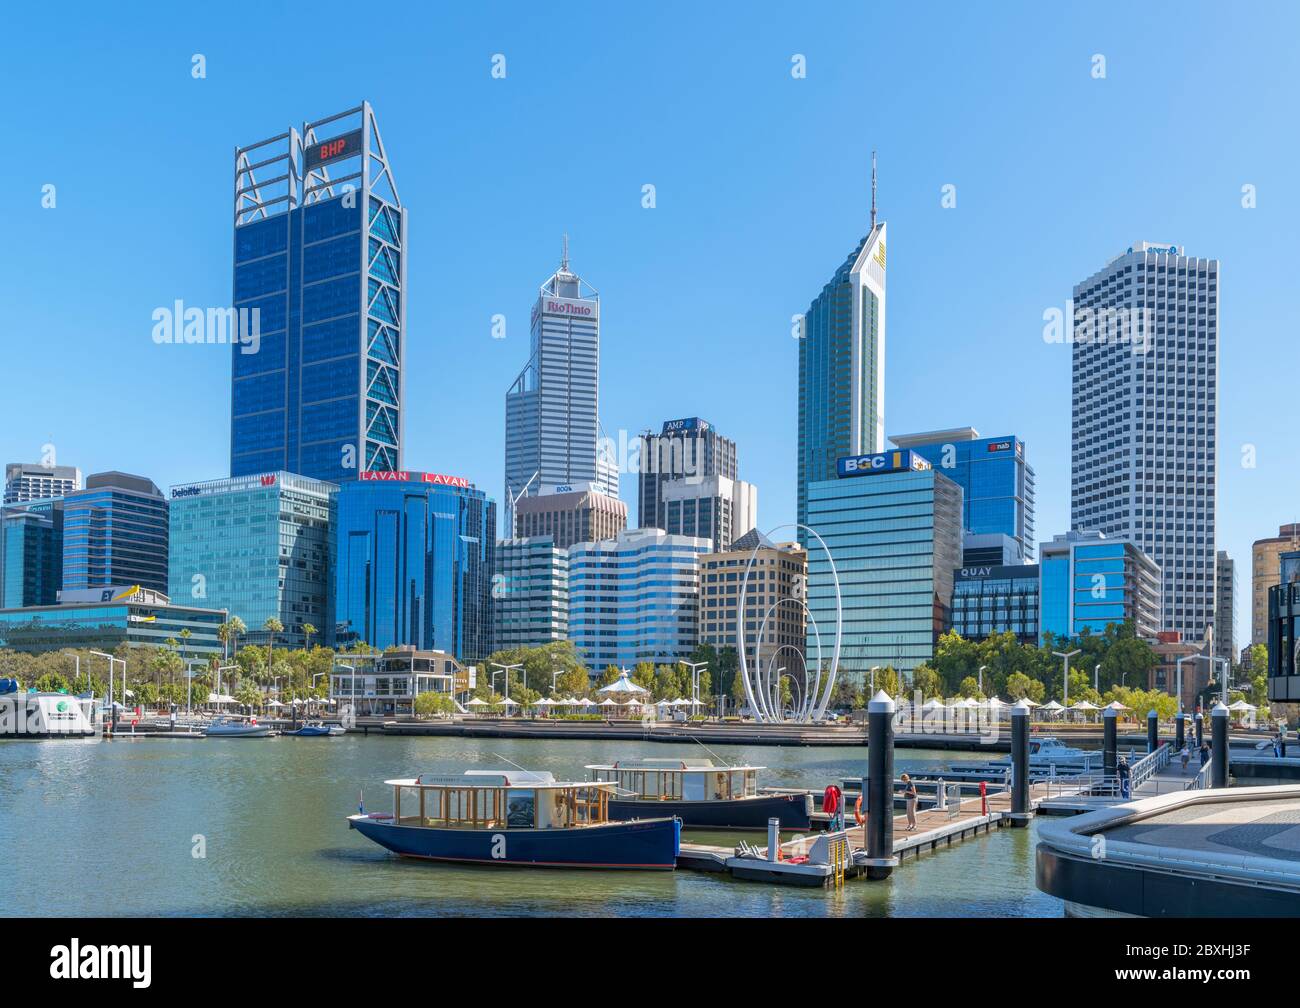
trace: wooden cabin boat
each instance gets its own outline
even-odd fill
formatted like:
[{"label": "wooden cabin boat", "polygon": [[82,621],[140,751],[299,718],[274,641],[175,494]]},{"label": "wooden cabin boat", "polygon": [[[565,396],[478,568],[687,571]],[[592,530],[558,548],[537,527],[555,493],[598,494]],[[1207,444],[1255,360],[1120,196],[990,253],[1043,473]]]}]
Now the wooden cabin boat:
[{"label": "wooden cabin boat", "polygon": [[599,778],[611,780],[617,785],[617,793],[610,801],[610,816],[624,818],[658,812],[679,817],[685,827],[735,829],[767,829],[769,819],[778,818],[782,829],[805,830],[811,828],[812,796],[808,794],[758,795],[757,775],[762,766],[715,766],[710,760],[640,759],[609,764],[588,765],[586,769]]},{"label": "wooden cabin boat", "polygon": [[619,822],[609,814],[615,785],[605,781],[557,782],[550,773],[514,770],[498,771],[467,771],[462,775],[430,776],[385,781],[394,789],[393,814],[359,813],[348,817],[349,827],[402,857],[475,864],[582,868],[673,869],[677,864],[681,822],[670,815]]}]

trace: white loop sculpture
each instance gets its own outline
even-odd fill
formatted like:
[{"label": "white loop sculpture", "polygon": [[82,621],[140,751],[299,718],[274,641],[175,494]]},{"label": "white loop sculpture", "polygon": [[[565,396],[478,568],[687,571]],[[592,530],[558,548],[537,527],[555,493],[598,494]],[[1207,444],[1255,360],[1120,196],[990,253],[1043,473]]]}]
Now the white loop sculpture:
[{"label": "white loop sculpture", "polygon": [[[769,531],[765,537],[770,540],[778,531],[792,528],[804,531],[817,540],[826,554],[832,575],[836,604],[835,640],[824,689],[822,685],[822,666],[820,650],[820,632],[806,604],[799,600],[814,628],[818,642],[818,660],[812,684],[808,684],[805,670],[806,690],[798,721],[804,723],[822,718],[829,703],[837,674],[842,636],[842,600],[838,573],[831,552],[820,535],[809,526],[795,523],[778,526]],[[746,603],[749,573],[762,543],[761,538],[747,561],[740,590],[736,635],[739,666],[747,703],[758,722],[781,720],[778,713],[772,711],[768,703],[766,680],[761,664],[751,673],[747,662]]]}]

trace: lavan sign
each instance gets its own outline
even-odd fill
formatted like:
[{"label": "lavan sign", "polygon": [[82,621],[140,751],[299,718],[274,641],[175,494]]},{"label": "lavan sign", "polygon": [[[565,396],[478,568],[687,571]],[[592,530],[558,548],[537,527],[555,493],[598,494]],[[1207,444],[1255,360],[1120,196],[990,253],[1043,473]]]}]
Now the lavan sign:
[{"label": "lavan sign", "polygon": [[904,471],[924,471],[932,468],[929,462],[912,450],[896,450],[888,452],[840,458],[837,462],[837,474],[839,478]]},{"label": "lavan sign", "polygon": [[362,481],[391,482],[420,482],[468,489],[472,486],[468,478],[435,473],[406,471],[361,471],[358,478]]}]

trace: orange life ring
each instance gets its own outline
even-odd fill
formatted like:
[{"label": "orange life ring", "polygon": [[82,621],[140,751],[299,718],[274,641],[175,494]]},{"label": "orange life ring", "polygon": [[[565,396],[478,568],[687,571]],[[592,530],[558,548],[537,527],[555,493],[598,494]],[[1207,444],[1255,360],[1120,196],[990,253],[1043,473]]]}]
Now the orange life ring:
[{"label": "orange life ring", "polygon": [[855,819],[858,826],[864,826],[865,818],[862,812],[862,798],[860,794],[855,804]]}]

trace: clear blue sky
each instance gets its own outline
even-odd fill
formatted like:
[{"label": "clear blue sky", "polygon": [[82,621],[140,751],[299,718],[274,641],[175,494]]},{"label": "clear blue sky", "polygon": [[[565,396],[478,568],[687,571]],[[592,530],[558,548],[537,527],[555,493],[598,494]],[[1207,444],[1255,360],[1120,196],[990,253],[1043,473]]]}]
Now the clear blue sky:
[{"label": "clear blue sky", "polygon": [[[50,441],[64,464],[144,473],[162,485],[228,474],[229,364],[225,348],[155,346],[150,312],[179,298],[200,307],[230,302],[232,149],[369,99],[374,104],[410,217],[407,467],[463,474],[500,497],[504,392],[526,358],[528,314],[537,286],[557,264],[561,232],[570,232],[573,265],[603,296],[602,422],[615,437],[678,416],[703,415],[739,442],[742,476],[758,485],[764,528],[793,519],[797,356],[790,325],[866,230],[870,149],[880,150],[880,214],[890,225],[886,416],[890,433],[962,425],[1024,437],[1038,476],[1037,533],[1044,539],[1068,526],[1070,351],[1042,342],[1042,311],[1068,299],[1072,286],[1138,238],[1170,242],[1221,260],[1219,544],[1239,561],[1238,642],[1248,633],[1249,543],[1298,516],[1293,411],[1297,135],[1293,52],[1300,16],[1285,5],[1240,11],[1210,4],[1007,5],[757,4],[383,4],[364,18],[358,5],[261,3],[255,9],[25,5],[7,13],[0,49],[9,154],[1,162],[4,377],[0,461],[35,460]],[[491,339],[490,317],[507,315],[507,339]],[[190,77],[192,54],[206,55],[207,79]],[[641,209],[642,184],[657,186],[657,208]],[[507,78],[491,79],[492,54],[506,55]],[[807,57],[807,79],[791,78],[791,55]],[[1257,209],[1241,208],[1242,185],[1257,186]],[[44,184],[57,186],[57,209],[40,208]],[[940,208],[943,185],[957,186],[957,208]],[[1257,468],[1242,468],[1242,445],[1256,446]],[[1106,56],[1106,79],[1090,75],[1096,53]]]}]

